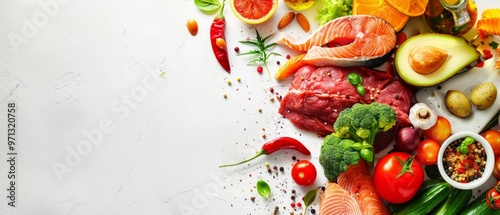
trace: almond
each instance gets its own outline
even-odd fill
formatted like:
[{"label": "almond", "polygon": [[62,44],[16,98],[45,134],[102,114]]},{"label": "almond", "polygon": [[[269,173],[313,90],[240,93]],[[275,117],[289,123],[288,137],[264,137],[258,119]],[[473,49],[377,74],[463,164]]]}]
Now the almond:
[{"label": "almond", "polygon": [[293,12],[289,12],[285,14],[281,19],[278,24],[278,29],[280,30],[284,28],[290,24],[293,20],[295,17],[295,13]]},{"label": "almond", "polygon": [[298,22],[301,27],[305,32],[309,32],[310,28],[310,24],[306,16],[301,13],[297,13],[297,16],[296,17]]}]

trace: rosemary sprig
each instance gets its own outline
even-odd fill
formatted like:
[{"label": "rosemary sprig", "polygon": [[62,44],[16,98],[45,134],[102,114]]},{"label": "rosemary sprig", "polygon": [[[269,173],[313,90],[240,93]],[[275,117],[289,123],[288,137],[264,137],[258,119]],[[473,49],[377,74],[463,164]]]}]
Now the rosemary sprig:
[{"label": "rosemary sprig", "polygon": [[269,79],[271,78],[267,62],[270,56],[274,55],[281,56],[279,53],[273,52],[267,53],[268,50],[278,44],[274,43],[266,44],[266,40],[272,36],[273,34],[267,36],[263,38],[259,33],[257,29],[255,29],[256,34],[256,39],[254,40],[251,39],[249,40],[238,41],[241,43],[255,46],[256,48],[253,50],[246,52],[238,54],[239,55],[254,55],[254,59],[253,59],[247,64],[252,64],[263,63],[264,67],[265,67],[268,74]]}]

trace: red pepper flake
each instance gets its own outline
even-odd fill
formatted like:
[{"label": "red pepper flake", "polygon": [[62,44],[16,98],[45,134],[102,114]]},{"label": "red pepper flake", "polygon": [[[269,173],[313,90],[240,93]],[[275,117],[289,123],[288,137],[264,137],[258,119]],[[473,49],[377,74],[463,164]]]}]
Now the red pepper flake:
[{"label": "red pepper flake", "polygon": [[286,59],[289,59],[287,60],[291,59],[291,56],[290,55],[286,55]]},{"label": "red pepper flake", "polygon": [[272,88],[269,89],[271,93],[274,93],[274,88],[270,87]]},{"label": "red pepper flake", "polygon": [[240,50],[239,47],[235,47],[234,50],[236,53],[239,53]]},{"label": "red pepper flake", "polygon": [[493,57],[493,55],[490,50],[485,49],[484,51],[483,49],[484,57],[488,59],[492,57]]}]

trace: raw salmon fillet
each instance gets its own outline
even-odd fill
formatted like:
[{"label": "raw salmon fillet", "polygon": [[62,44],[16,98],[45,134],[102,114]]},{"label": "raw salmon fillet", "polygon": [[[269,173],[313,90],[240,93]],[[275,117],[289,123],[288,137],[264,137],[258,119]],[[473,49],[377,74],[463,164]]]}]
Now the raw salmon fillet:
[{"label": "raw salmon fillet", "polygon": [[329,182],[326,187],[325,191],[322,195],[320,202],[320,215],[361,215],[362,213],[358,204],[353,195],[348,192],[337,184],[332,182]]},{"label": "raw salmon fillet", "polygon": [[[345,67],[360,66],[372,67],[380,65],[389,57],[391,50],[396,46],[396,33],[393,27],[387,22],[381,18],[369,15],[354,15],[350,16],[346,16],[335,19],[322,26],[309,38],[303,42],[299,42],[286,36],[279,38],[277,42],[297,51],[307,51],[306,55],[303,60],[310,65],[321,66],[325,66],[329,65]],[[331,47],[331,43],[340,44],[344,45]],[[338,43],[334,41],[342,41],[344,42]]]},{"label": "raw salmon fillet", "polygon": [[349,166],[346,172],[342,173],[338,176],[337,183],[348,192],[353,195],[357,203],[359,204],[362,214],[366,215],[377,214],[377,215],[384,214],[391,214],[387,208],[378,194],[376,193],[375,188],[373,183],[373,179],[369,171],[366,163],[361,159],[358,164]]}]

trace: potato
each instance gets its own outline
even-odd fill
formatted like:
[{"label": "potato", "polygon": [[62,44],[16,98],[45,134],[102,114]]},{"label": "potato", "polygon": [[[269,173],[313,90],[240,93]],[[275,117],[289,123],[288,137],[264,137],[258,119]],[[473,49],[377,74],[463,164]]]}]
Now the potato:
[{"label": "potato", "polygon": [[495,102],[497,95],[497,90],[495,85],[491,82],[483,82],[477,86],[473,89],[470,96],[472,104],[478,109],[483,110],[488,108]]},{"label": "potato", "polygon": [[472,106],[470,101],[466,95],[462,92],[457,90],[448,90],[446,94],[445,99],[445,103],[449,111],[456,116],[461,118],[469,116],[472,112]]}]

